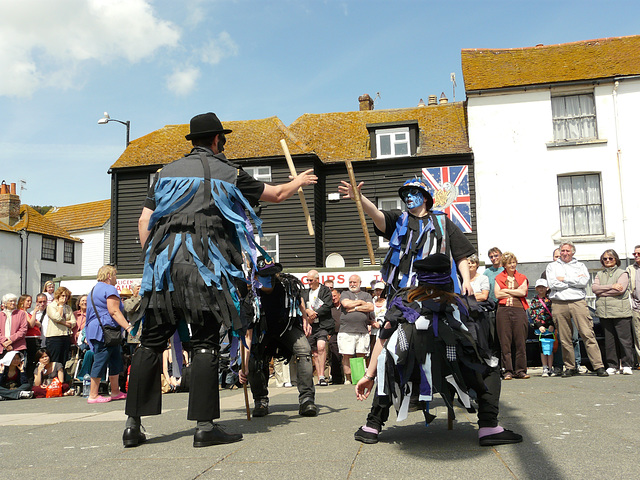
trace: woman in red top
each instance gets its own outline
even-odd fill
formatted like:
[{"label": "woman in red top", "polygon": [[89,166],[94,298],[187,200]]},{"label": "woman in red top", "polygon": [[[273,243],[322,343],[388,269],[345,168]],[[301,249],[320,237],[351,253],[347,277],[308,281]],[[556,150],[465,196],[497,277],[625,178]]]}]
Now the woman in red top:
[{"label": "woman in red top", "polygon": [[[513,253],[505,252],[502,256],[502,265],[505,269],[495,277],[495,295],[498,300],[498,306],[496,316],[496,327],[501,347],[501,359],[504,380],[509,380],[513,378],[526,379],[530,377],[527,373],[526,344],[528,329],[528,323],[526,312],[528,305],[526,298],[528,291],[528,281],[526,277],[516,271],[517,259]],[[512,347],[515,347],[515,370],[512,358]]]},{"label": "woman in red top", "polygon": [[[27,378],[32,378],[35,365],[35,355],[38,349],[40,348],[41,326],[37,313],[38,309],[36,307],[30,315],[29,311],[32,305],[32,296],[25,294],[19,297],[17,308],[25,312],[28,326],[25,338],[26,342],[26,359],[25,361]],[[46,297],[42,296],[45,303],[40,310],[44,310],[46,303]]]}]

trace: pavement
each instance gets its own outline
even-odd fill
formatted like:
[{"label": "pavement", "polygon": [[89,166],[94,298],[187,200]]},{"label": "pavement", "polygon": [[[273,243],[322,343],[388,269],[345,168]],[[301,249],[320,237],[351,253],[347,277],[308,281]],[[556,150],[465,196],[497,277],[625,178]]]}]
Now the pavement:
[{"label": "pavement", "polygon": [[244,439],[239,443],[195,449],[192,445],[195,423],[186,420],[187,393],[163,395],[163,415],[142,418],[149,440],[136,448],[123,449],[121,438],[125,419],[123,401],[90,405],[81,397],[0,401],[0,477],[10,479],[69,479],[73,478],[194,479],[377,479],[420,478],[475,479],[631,479],[640,477],[638,458],[640,451],[640,374],[602,378],[590,375],[568,378],[542,378],[540,369],[530,369],[531,379],[502,381],[500,424],[523,435],[524,443],[491,448],[478,446],[476,416],[457,408],[453,431],[447,431],[446,411],[439,399],[433,406],[438,418],[426,428],[420,412],[410,413],[406,420],[396,424],[394,411],[377,445],[367,445],[354,441],[353,434],[364,422],[372,400],[357,402],[352,386],[316,387],[316,400],[321,413],[315,418],[299,417],[296,388],[270,388],[270,415],[247,421],[242,390],[221,391],[222,425],[230,431],[244,433]]}]

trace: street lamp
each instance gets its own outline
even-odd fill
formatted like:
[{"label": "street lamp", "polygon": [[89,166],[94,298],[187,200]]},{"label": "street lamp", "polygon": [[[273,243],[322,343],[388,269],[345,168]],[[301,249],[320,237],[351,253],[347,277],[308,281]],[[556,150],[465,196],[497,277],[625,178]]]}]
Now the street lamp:
[{"label": "street lamp", "polygon": [[104,112],[104,116],[98,120],[98,124],[103,125],[101,124],[106,124],[111,121],[114,121],[122,124],[126,126],[126,146],[128,146],[130,142],[129,140],[130,138],[130,121],[123,121],[115,119],[110,118],[109,114],[106,112]]}]

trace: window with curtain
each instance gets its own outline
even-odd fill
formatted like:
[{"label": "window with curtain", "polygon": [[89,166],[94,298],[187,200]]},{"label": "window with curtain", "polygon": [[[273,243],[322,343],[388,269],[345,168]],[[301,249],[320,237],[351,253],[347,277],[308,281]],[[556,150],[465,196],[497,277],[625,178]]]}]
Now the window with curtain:
[{"label": "window with curtain", "polygon": [[[400,198],[396,196],[397,197],[382,197],[378,199],[378,208],[381,210],[402,210],[402,202]],[[383,237],[379,235],[379,247],[387,249],[389,246],[388,241]]]},{"label": "window with curtain", "polygon": [[595,102],[593,93],[575,95],[555,96],[551,98],[554,136],[554,140],[559,142],[583,139],[597,139],[597,134],[596,121]]},{"label": "window with curtain", "polygon": [[582,175],[558,176],[558,185],[559,204],[562,236],[575,236],[604,235],[603,209],[599,174],[586,174]]}]

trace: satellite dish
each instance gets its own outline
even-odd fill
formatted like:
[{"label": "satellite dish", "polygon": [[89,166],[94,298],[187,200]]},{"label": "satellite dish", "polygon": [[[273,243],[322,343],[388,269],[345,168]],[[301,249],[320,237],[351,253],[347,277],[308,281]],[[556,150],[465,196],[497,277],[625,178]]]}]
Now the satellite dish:
[{"label": "satellite dish", "polygon": [[338,253],[335,253],[335,252],[328,255],[325,261],[325,267],[330,268],[344,268],[345,266],[345,261],[343,257]]}]

